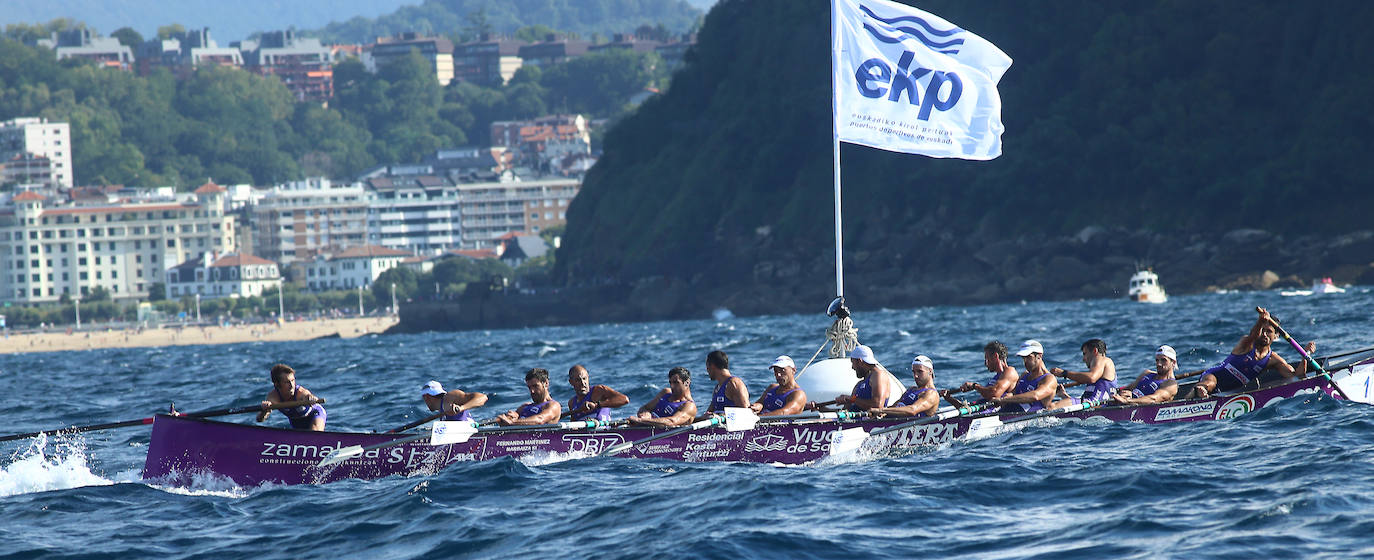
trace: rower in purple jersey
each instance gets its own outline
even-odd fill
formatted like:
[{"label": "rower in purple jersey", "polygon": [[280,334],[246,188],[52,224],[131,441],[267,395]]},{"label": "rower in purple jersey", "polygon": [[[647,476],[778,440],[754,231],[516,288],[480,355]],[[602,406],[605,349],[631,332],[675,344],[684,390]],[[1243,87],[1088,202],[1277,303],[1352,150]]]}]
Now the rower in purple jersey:
[{"label": "rower in purple jersey", "polygon": [[914,384],[894,403],[888,407],[876,408],[869,411],[878,417],[888,416],[901,417],[926,417],[933,416],[938,412],[939,404],[938,394],[934,387],[933,361],[928,357],[923,355],[917,355],[912,362],[912,369]]},{"label": "rower in purple jersey", "polygon": [[[981,401],[1006,395],[1016,384],[1019,378],[1019,374],[1016,368],[1008,364],[1008,348],[999,341],[992,341],[985,345],[983,351],[985,369],[994,374],[987,385],[982,385],[975,382],[964,382],[956,392],[976,391],[980,396]],[[966,406],[965,402],[951,397],[947,391],[944,397],[956,406]]]},{"label": "rower in purple jersey", "polygon": [[568,380],[576,394],[567,402],[571,420],[590,420],[609,421],[611,417],[611,409],[621,407],[628,404],[629,400],[627,396],[605,385],[590,385],[589,373],[585,367],[579,364],[571,367],[568,373]]},{"label": "rower in purple jersey", "polygon": [[716,350],[709,353],[706,358],[705,365],[709,378],[717,383],[710,403],[706,412],[702,418],[709,414],[724,412],[724,407],[749,407],[749,392],[743,380],[732,374],[729,368],[729,359],[725,352]]},{"label": "rower in purple jersey", "polygon": [[1042,344],[1034,340],[1027,340],[1021,346],[1017,353],[1023,360],[1027,373],[1020,378],[1013,389],[1006,396],[987,399],[990,404],[1003,406],[1002,412],[1034,412],[1042,410],[1050,405],[1058,385],[1057,378],[1045,367],[1043,357],[1044,352]]},{"label": "rower in purple jersey", "polygon": [[1151,404],[1171,401],[1175,398],[1178,386],[1175,376],[1177,361],[1176,351],[1170,345],[1161,345],[1155,353],[1156,370],[1147,370],[1133,382],[1112,395],[1113,403],[1130,405],[1141,404]]},{"label": "rower in purple jersey", "polygon": [[274,404],[297,401],[309,401],[313,404],[280,409],[283,415],[287,417],[293,429],[302,430],[323,431],[326,423],[326,411],[311,392],[303,387],[296,385],[294,370],[285,364],[275,364],[270,371],[270,376],[274,389],[268,393],[261,403],[262,411],[257,414],[257,422],[264,422],[272,411],[269,407]]},{"label": "rower in purple jersey", "polygon": [[796,414],[801,412],[806,405],[807,399],[806,394],[797,383],[795,379],[796,363],[788,356],[784,355],[776,358],[769,367],[778,382],[769,386],[759,400],[750,406],[753,411],[761,416],[772,416]]},{"label": "rower in purple jersey", "polygon": [[542,368],[534,368],[526,371],[525,378],[531,401],[514,410],[502,414],[496,417],[496,422],[501,426],[551,424],[559,419],[561,411],[561,405],[550,396],[548,372]]},{"label": "rower in purple jersey", "polygon": [[1052,409],[1060,408],[1089,401],[1102,403],[1108,400],[1117,389],[1115,364],[1113,360],[1106,356],[1107,346],[1103,340],[1094,338],[1081,344],[1082,359],[1089,370],[1082,372],[1069,371],[1057,367],[1050,370],[1054,374],[1077,382],[1086,389],[1080,397],[1069,397],[1061,384],[1060,391],[1067,397],[1056,402],[1048,407]]},{"label": "rower in purple jersey", "polygon": [[852,411],[863,411],[886,406],[890,399],[887,379],[891,374],[879,363],[870,347],[859,345],[850,354],[851,367],[860,379],[855,385],[850,395],[839,395],[834,400],[835,404],[845,405],[846,409]]},{"label": "rower in purple jersey", "polygon": [[444,415],[441,419],[447,421],[469,421],[473,420],[470,410],[484,405],[488,398],[485,394],[478,392],[466,392],[456,389],[446,391],[438,381],[431,380],[422,387],[422,399],[430,411],[443,413]]},{"label": "rower in purple jersey", "polygon": [[628,419],[629,424],[654,427],[668,427],[681,426],[690,424],[698,411],[691,394],[689,369],[674,366],[668,373],[669,388],[662,390],[651,400],[639,409],[636,415]]},{"label": "rower in purple jersey", "polygon": [[[1241,339],[1222,363],[1207,370],[1200,378],[1187,398],[1208,398],[1213,391],[1219,392],[1230,391],[1242,388],[1270,369],[1278,371],[1284,378],[1305,377],[1307,369],[1306,360],[1300,360],[1296,368],[1288,363],[1270,348],[1277,335],[1277,323],[1264,308],[1256,308],[1259,317],[1249,333]],[[1308,342],[1305,349],[1310,355],[1315,349],[1315,342]]]}]

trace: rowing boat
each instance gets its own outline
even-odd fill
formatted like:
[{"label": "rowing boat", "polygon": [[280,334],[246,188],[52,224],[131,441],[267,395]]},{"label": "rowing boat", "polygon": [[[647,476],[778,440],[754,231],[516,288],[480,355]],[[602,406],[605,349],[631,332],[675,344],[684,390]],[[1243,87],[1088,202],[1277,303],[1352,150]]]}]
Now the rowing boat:
[{"label": "rowing boat", "polygon": [[[503,458],[550,460],[595,456],[615,444],[640,441],[668,430],[602,425],[594,428],[508,430],[476,433],[463,443],[432,445],[422,439],[370,451],[333,465],[319,467],[321,460],[340,449],[352,446],[370,446],[412,436],[397,434],[299,431],[160,414],[154,421],[143,477],[183,484],[206,474],[227,478],[240,485],[279,484],[319,484],[351,478],[371,479],[395,475],[429,475],[455,463]],[[734,431],[722,426],[677,434],[626,450],[623,457],[694,462],[717,461],[808,464],[828,456],[831,442],[840,431],[857,427],[869,432],[910,422],[910,418],[852,418],[831,414],[826,417],[788,419],[771,423],[766,417],[752,428]],[[1332,371],[1331,380],[1320,376],[1278,382],[1236,393],[1214,395],[1210,398],[1146,405],[1097,407],[1055,416],[1076,419],[1100,418],[1112,421],[1150,424],[1231,419],[1290,398],[1324,394],[1340,400],[1335,384],[1355,401],[1373,405],[1371,380],[1374,376],[1374,358]],[[992,435],[1009,413],[960,416],[895,430],[871,440],[870,447],[899,448],[931,446]]]}]

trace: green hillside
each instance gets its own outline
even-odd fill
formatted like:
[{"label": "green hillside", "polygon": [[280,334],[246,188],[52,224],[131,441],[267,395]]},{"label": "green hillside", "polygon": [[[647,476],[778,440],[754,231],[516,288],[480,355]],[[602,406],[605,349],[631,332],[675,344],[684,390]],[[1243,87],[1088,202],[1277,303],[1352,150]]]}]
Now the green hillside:
[{"label": "green hillside", "polygon": [[574,33],[586,38],[596,35],[606,39],[617,33],[629,33],[641,26],[662,26],[672,33],[681,33],[693,28],[702,12],[682,0],[426,0],[418,5],[401,7],[392,13],[374,18],[356,17],[343,22],[331,23],[317,33],[327,42],[361,43],[371,41],[380,36],[389,36],[408,31],[455,37],[470,37],[481,31],[512,33],[522,28],[533,26]]}]

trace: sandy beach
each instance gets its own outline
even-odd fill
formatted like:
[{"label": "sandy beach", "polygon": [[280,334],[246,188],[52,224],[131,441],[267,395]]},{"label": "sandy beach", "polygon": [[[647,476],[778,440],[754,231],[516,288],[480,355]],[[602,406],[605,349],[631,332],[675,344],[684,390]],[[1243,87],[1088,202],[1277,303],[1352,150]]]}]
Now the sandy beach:
[{"label": "sandy beach", "polygon": [[151,347],[208,344],[226,344],[259,341],[300,341],[335,335],[346,339],[384,331],[397,322],[396,317],[370,317],[362,318],[322,319],[290,322],[281,325],[269,324],[258,324],[231,326],[182,327],[170,326],[160,328],[117,330],[86,330],[70,334],[60,332],[9,334],[0,339],[0,354],[65,351],[123,347]]}]

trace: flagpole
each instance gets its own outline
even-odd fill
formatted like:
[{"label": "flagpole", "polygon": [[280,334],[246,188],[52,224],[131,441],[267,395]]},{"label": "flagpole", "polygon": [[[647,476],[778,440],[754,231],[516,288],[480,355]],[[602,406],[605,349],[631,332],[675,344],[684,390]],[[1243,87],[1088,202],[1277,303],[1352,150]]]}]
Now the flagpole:
[{"label": "flagpole", "polygon": [[838,99],[835,93],[838,86],[836,79],[836,71],[841,45],[838,30],[839,26],[837,8],[835,4],[836,0],[831,0],[832,22],[832,69],[831,73],[832,81],[832,120],[833,170],[835,249],[836,297],[843,298],[842,218],[841,207],[842,198],[839,131],[838,130]]}]

